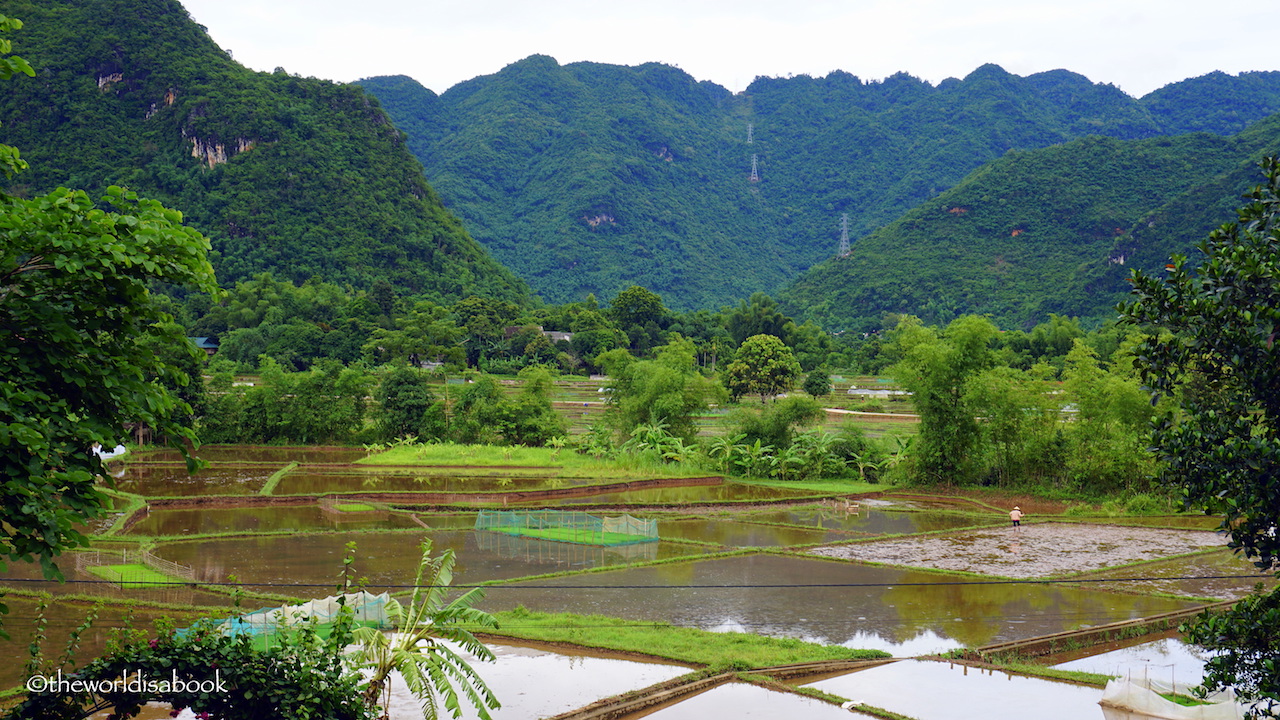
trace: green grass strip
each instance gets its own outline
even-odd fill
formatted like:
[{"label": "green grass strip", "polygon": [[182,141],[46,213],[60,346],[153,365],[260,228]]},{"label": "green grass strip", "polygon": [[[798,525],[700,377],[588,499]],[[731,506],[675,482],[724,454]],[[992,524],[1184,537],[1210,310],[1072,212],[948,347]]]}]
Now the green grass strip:
[{"label": "green grass strip", "polygon": [[259,495],[266,496],[272,495],[276,487],[284,476],[299,466],[298,461],[293,461],[271,475],[258,493]]},{"label": "green grass strip", "polygon": [[88,572],[108,581],[120,583],[125,589],[138,588],[170,587],[186,584],[186,581],[171,577],[142,564],[131,563],[101,566],[91,566],[86,568]]},{"label": "green grass strip", "polygon": [[639,653],[697,665],[732,664],[751,667],[766,667],[812,661],[843,659],[856,660],[889,658],[890,654],[876,650],[862,650],[838,646],[821,645],[791,638],[777,638],[730,632],[715,632],[675,626],[665,623],[653,623],[600,616],[569,613],[544,613],[518,608],[495,614],[500,628],[486,633],[547,642],[566,642],[583,646]]}]

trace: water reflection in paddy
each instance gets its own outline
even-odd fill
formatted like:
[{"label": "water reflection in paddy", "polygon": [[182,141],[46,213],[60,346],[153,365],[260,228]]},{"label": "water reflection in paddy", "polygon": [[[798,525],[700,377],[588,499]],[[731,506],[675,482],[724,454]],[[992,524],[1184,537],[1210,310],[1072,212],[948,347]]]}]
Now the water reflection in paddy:
[{"label": "water reflection in paddy", "polygon": [[[460,530],[425,531],[420,532],[342,533],[264,536],[164,543],[155,548],[156,556],[193,567],[198,579],[221,580],[234,573],[243,583],[261,587],[276,585],[275,592],[311,597],[323,596],[330,589],[346,555],[345,544],[353,540],[357,546],[354,575],[368,578],[371,588],[412,584],[420,557],[419,540],[430,537],[435,555],[449,548],[456,553],[455,584],[469,584],[553,572],[697,554],[706,550],[697,546],[663,542],[604,548],[515,537],[495,533]],[[290,588],[294,585],[314,586]]]},{"label": "water reflection in paddy", "polygon": [[807,490],[758,486],[733,483],[718,485],[649,489],[615,492],[558,500],[558,504],[678,505],[701,503],[771,501],[814,497],[822,494]]},{"label": "water reflection in paddy", "polygon": [[1053,665],[1055,669],[1089,672],[1117,677],[1151,678],[1167,682],[1176,682],[1194,685],[1203,681],[1205,663],[1212,655],[1207,651],[1184,642],[1180,638],[1172,637],[1134,644]]},{"label": "water reflection in paddy", "polygon": [[659,522],[659,535],[665,538],[675,538],[714,543],[730,547],[777,547],[847,540],[852,536],[835,532],[802,528],[748,523],[724,519],[685,519],[681,520],[664,520]]},{"label": "water reflection in paddy", "polygon": [[[380,513],[357,513],[326,510],[314,505],[282,506],[151,510],[148,516],[134,524],[128,532],[137,535],[166,536],[208,534],[234,532],[263,532],[297,530],[346,530],[411,528],[419,525],[407,514],[386,512]],[[473,518],[467,520],[467,527],[474,522]]]},{"label": "water reflection in paddy", "polygon": [[154,497],[212,495],[248,495],[257,493],[279,468],[274,466],[209,466],[193,475],[188,473],[185,465],[143,465],[136,464],[125,467],[109,486],[121,491]]},{"label": "water reflection in paddy", "polygon": [[870,535],[909,534],[946,530],[983,524],[987,519],[970,514],[934,511],[892,511],[864,505],[854,512],[849,512],[828,506],[815,505],[764,512],[752,513],[742,519],[811,526]]},{"label": "water reflection in paddy", "polygon": [[1038,720],[1079,720],[1083,718],[1103,718],[1103,713],[1098,703],[1102,696],[1102,689],[936,662],[920,661],[901,661],[815,682],[807,686],[907,716],[929,720],[969,720],[976,718],[995,720],[1034,718]]},{"label": "water reflection in paddy", "polygon": [[791,693],[779,692],[743,683],[728,683],[661,707],[656,710],[650,709],[637,713],[621,716],[620,720],[637,720],[642,717],[654,720],[703,720],[707,718],[803,718],[807,720],[836,720],[852,718],[868,718],[872,716],[845,710],[836,705],[813,698]]},{"label": "water reflection in paddy", "polygon": [[[489,715],[495,720],[521,720],[527,718],[545,718],[575,709],[604,698],[649,686],[691,672],[687,668],[675,665],[625,660],[599,653],[560,654],[532,648],[497,645],[488,645],[496,657],[493,663],[475,661],[469,654],[461,653],[482,677],[503,706]],[[393,678],[390,712],[391,720],[422,720],[420,702],[406,691],[402,678]],[[477,718],[476,710],[464,701],[462,718]]]},{"label": "water reflection in paddy", "polygon": [[[1095,624],[1130,619],[1192,606],[1190,602],[1031,583],[988,583],[936,573],[762,554],[661,565],[492,587],[484,607],[506,610],[520,604],[535,610],[592,613],[709,629],[749,631],[766,635],[798,637],[826,643],[881,649],[900,655],[909,645],[911,654],[1025,638]],[[938,641],[935,647],[922,648],[920,642],[931,635]]]}]

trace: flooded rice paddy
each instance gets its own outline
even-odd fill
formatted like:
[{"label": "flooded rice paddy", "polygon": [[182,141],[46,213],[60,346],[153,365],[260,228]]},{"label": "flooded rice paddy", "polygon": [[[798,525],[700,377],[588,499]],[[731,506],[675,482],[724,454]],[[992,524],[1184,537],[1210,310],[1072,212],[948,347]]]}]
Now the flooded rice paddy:
[{"label": "flooded rice paddy", "polygon": [[[196,476],[188,476],[175,453],[153,453],[116,468],[118,489],[162,500],[120,536],[99,536],[95,543],[134,549],[145,543],[160,558],[191,567],[199,581],[217,583],[233,575],[251,591],[309,598],[333,594],[348,541],[357,543],[354,572],[376,590],[404,591],[415,575],[422,538],[457,554],[456,585],[492,582],[482,608],[576,612],[885,650],[902,657],[995,643],[1188,608],[1196,602],[1170,596],[1239,597],[1253,585],[1251,565],[1225,551],[1202,552],[1221,544],[1212,519],[1185,516],[1127,520],[1123,523],[1036,523],[1011,532],[1002,513],[966,498],[863,498],[856,509],[804,489],[743,484],[615,490],[600,479],[558,477],[558,468],[382,468],[350,465],[368,453],[353,448],[238,448],[217,445],[200,450],[214,464]],[[1073,686],[912,661],[814,683],[829,692],[924,720],[944,720],[963,707],[966,717],[1054,717],[1059,708],[1075,708],[1071,717],[1099,717],[1102,711]],[[320,495],[354,492],[510,493],[591,486],[591,494],[524,505],[585,508],[597,516],[627,512],[659,520],[660,541],[612,549],[474,531],[475,512],[429,512],[427,506],[382,506],[375,512],[343,513],[321,507]],[[684,673],[684,667],[503,647],[498,664],[479,668],[507,706],[496,717],[545,717]],[[12,564],[5,574],[13,588],[81,593],[108,601],[101,624],[80,655],[90,657],[105,647],[106,627],[124,624],[123,599],[225,607],[229,597],[197,588],[119,589],[66,567],[70,585],[45,584],[34,565]],[[851,714],[819,700],[733,683],[648,712],[647,716],[669,719],[715,715],[815,718]],[[6,626],[14,637],[0,652],[15,657],[23,654],[35,613],[31,600],[11,597]],[[50,637],[64,637],[89,606],[59,601],[50,612]],[[956,708],[906,703],[912,689],[927,685]],[[262,493],[269,478],[283,470],[270,495],[304,497],[236,499]],[[19,682],[17,666],[0,669],[0,687]],[[1148,668],[1160,666],[1158,655],[1178,650],[1140,651]],[[111,524],[102,521],[90,530],[107,533]],[[1071,583],[1039,581],[1067,575]],[[137,611],[140,620],[162,611]],[[1016,583],[996,576],[1037,580]]]},{"label": "flooded rice paddy", "polygon": [[728,683],[664,706],[622,716],[619,720],[638,720],[643,717],[652,720],[701,720],[720,717],[769,719],[782,718],[804,718],[808,720],[847,720],[851,718],[872,718],[873,716],[852,712],[814,698],[796,694],[776,691],[743,683]]},{"label": "flooded rice paddy", "polygon": [[1038,720],[1078,720],[1104,717],[1098,702],[1102,696],[1102,689],[939,662],[905,660],[814,682],[808,686],[862,703],[914,718],[933,720],[969,720],[976,718],[995,720],[1034,718]]},{"label": "flooded rice paddy", "polygon": [[[549,717],[581,707],[610,696],[641,689],[688,673],[689,668],[673,664],[637,661],[602,652],[550,651],[536,648],[497,644],[489,644],[496,658],[491,662],[476,662],[472,655],[459,651],[480,672],[486,683],[502,703],[502,707],[489,713],[494,720],[520,720]],[[397,676],[393,678],[390,714],[391,720],[422,720],[421,703],[405,690],[403,680]],[[469,719],[479,717],[473,707],[464,704],[462,717]]]},{"label": "flooded rice paddy", "polygon": [[1194,607],[1195,602],[1107,592],[1040,583],[995,583],[947,574],[778,555],[752,554],[735,557],[665,564],[493,587],[483,605],[488,610],[510,609],[520,605],[537,611],[592,613],[645,621],[659,621],[711,630],[731,630],[888,651],[898,656],[985,645]]}]

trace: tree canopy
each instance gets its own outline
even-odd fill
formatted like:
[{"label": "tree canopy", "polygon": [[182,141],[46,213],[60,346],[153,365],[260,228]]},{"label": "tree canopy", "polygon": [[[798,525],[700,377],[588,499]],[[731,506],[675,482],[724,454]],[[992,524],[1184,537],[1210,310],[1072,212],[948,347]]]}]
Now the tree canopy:
[{"label": "tree canopy", "polygon": [[[1268,158],[1263,164],[1266,183],[1253,190],[1235,222],[1221,226],[1197,246],[1202,256],[1193,267],[1185,256],[1175,255],[1164,277],[1134,273],[1134,299],[1122,308],[1127,318],[1152,329],[1138,350],[1136,364],[1154,395],[1173,399],[1176,405],[1161,416],[1154,432],[1154,444],[1166,463],[1165,479],[1183,494],[1187,506],[1222,516],[1221,530],[1229,535],[1229,545],[1266,571],[1280,568],[1280,389],[1280,350],[1275,343],[1280,324],[1280,159]],[[1280,634],[1280,594],[1273,590],[1269,595],[1252,597],[1221,616],[1203,618],[1192,630],[1193,641],[1220,651],[1207,665],[1206,683],[1211,686],[1233,686],[1246,698],[1269,700],[1273,717],[1280,699]]]}]

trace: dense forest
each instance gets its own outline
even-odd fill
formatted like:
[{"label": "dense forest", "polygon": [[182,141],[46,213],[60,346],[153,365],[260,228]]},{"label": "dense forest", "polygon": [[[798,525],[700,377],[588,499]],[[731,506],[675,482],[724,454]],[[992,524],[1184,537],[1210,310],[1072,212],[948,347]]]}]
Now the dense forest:
[{"label": "dense forest", "polygon": [[[935,86],[905,74],[869,82],[839,71],[824,77],[759,78],[739,95],[658,63],[627,67],[590,63],[559,64],[550,57],[534,56],[436,95],[405,76],[361,80],[409,137],[409,146],[422,161],[429,179],[474,235],[550,301],[579,301],[589,292],[606,298],[635,282],[660,293],[675,308],[716,307],[758,291],[775,292],[812,265],[835,255],[845,213],[853,243],[957,184],[985,163],[1015,151],[1050,147],[1093,135],[1136,141],[1197,131],[1229,136],[1280,109],[1280,73],[1213,74],[1168,86],[1140,99],[1062,69],[1021,78],[991,64]],[[1191,167],[1176,172],[1180,185],[1161,178],[1137,199],[1086,211],[1127,231],[1139,215],[1204,180]],[[1073,181],[1087,184],[1089,173],[1110,173],[1109,166],[1088,167],[1088,159],[1059,154],[1036,164],[1041,175],[1026,182],[1057,181],[1048,164],[1063,159]],[[1188,159],[1150,144],[1132,152],[1152,162],[1151,174],[1199,159],[1213,139],[1200,139]],[[1106,242],[1060,246],[1061,261],[1072,266],[1107,258]],[[873,304],[813,315],[824,320],[874,317],[883,308]],[[1069,212],[1090,201],[1112,203],[1104,188],[1071,198]],[[943,273],[965,259],[952,257],[929,266],[929,273]],[[1135,167],[1121,184],[1143,183],[1142,167]],[[979,274],[990,258],[974,258],[982,264],[962,269],[966,275]],[[1024,192],[1003,202],[1044,200]],[[1033,256],[1038,250],[1024,247],[1009,254]],[[796,290],[793,311],[807,312]],[[989,310],[960,303],[957,312]],[[1087,304],[1079,312],[1095,313],[1100,306]],[[1066,278],[1050,273],[1053,287]],[[1053,299],[1044,308],[1066,307]]]},{"label": "dense forest", "polygon": [[19,147],[32,166],[9,191],[18,195],[37,194],[64,184],[98,194],[109,185],[122,185],[183,211],[187,221],[211,239],[219,281],[231,283],[268,270],[301,283],[313,277],[365,287],[382,278],[402,291],[446,301],[477,293],[517,301],[527,294],[526,285],[489,256],[441,205],[397,129],[375,102],[357,87],[290,75],[281,68],[273,73],[249,72],[216,46],[176,0],[76,0],[38,3],[8,0],[0,3],[0,12],[26,22],[15,40],[17,50],[38,70],[35,78],[17,77],[0,96],[0,117],[4,141]]}]

